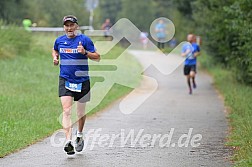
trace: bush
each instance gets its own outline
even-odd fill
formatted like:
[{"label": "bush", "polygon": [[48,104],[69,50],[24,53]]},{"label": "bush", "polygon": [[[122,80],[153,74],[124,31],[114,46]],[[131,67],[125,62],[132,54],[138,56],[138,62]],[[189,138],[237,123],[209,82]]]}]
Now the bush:
[{"label": "bush", "polygon": [[252,3],[248,0],[239,0],[241,1],[231,0],[222,1],[214,0],[195,0],[191,2],[193,7],[192,10],[193,20],[197,24],[196,33],[202,35],[204,43],[209,54],[212,55],[215,62],[220,63],[229,69],[232,69],[236,76],[235,76],[238,81],[250,84],[252,83],[252,54],[250,50],[252,42],[252,37],[251,39],[252,31],[252,13],[251,9],[252,7]]},{"label": "bush", "polygon": [[234,2],[231,6],[225,8],[225,12],[229,15],[230,15],[230,19],[227,19],[226,22],[228,28],[230,32],[232,32],[237,35],[231,47],[236,49],[232,51],[231,55],[233,58],[233,64],[236,68],[236,78],[240,81],[250,84],[252,83],[252,55],[251,50],[252,38],[251,40],[252,32],[252,17],[251,19],[252,12],[251,10],[252,6],[251,2],[247,0],[242,0]]},{"label": "bush", "polygon": [[0,39],[0,58],[9,58],[17,56],[15,55],[20,55],[25,53],[28,51],[29,51],[31,40],[31,32],[25,31],[23,28],[15,26],[16,25],[5,25],[4,22],[0,20],[0,30],[1,28],[0,34],[1,38]]}]

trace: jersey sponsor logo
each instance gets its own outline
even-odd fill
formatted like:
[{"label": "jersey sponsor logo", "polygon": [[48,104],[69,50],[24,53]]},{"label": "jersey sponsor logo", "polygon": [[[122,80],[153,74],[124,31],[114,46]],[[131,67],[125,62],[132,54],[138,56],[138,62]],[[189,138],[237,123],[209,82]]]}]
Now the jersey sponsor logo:
[{"label": "jersey sponsor logo", "polygon": [[78,53],[77,49],[65,48],[60,48],[60,53]]}]

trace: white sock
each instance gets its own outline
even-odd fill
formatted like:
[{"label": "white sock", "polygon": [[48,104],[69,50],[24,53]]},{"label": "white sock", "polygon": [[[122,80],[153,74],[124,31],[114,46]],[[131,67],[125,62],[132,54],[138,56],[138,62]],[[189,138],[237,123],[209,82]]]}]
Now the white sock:
[{"label": "white sock", "polygon": [[77,137],[83,137],[83,132],[79,132],[78,130],[77,135]]},{"label": "white sock", "polygon": [[69,138],[68,140],[67,138],[66,143],[71,142],[72,142]]}]

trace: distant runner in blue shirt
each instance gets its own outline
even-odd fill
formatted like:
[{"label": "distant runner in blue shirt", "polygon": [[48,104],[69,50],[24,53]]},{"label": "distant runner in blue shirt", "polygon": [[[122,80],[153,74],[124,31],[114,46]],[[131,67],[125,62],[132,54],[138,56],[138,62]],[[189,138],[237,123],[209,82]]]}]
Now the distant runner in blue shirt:
[{"label": "distant runner in blue shirt", "polygon": [[78,152],[82,151],[84,145],[83,134],[83,129],[85,122],[86,117],[85,112],[85,106],[86,102],[90,100],[90,84],[88,72],[88,59],[99,61],[101,56],[97,53],[93,43],[90,38],[82,34],[77,34],[78,25],[78,21],[76,17],[72,15],[67,15],[63,19],[64,30],[66,34],[57,38],[54,44],[52,52],[53,61],[54,65],[59,65],[59,57],[60,59],[60,64],[59,87],[59,97],[60,97],[63,110],[63,116],[62,123],[65,133],[67,141],[64,148],[65,152],[70,155],[75,153],[73,145],[71,141],[71,130],[72,126],[75,122],[71,123],[71,109],[73,101],[77,101],[77,105],[78,127],[77,137],[75,141],[75,150]]},{"label": "distant runner in blue shirt", "polygon": [[183,45],[182,50],[181,56],[186,57],[184,64],[184,75],[185,75],[187,79],[187,83],[189,88],[189,94],[192,94],[191,80],[192,80],[193,88],[196,88],[197,86],[195,81],[196,71],[197,62],[197,58],[200,54],[200,48],[198,44],[196,43],[196,39],[195,35],[191,34],[188,34],[187,39],[187,41],[191,44],[187,44]]},{"label": "distant runner in blue shirt", "polygon": [[158,44],[158,48],[160,49],[164,49],[165,40],[166,36],[166,26],[163,19],[159,19],[157,24],[155,26],[155,30]]}]

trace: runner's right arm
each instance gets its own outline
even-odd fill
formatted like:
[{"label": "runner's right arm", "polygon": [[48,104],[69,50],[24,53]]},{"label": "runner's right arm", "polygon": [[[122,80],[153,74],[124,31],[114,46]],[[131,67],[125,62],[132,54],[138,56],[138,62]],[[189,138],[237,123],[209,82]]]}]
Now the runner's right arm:
[{"label": "runner's right arm", "polygon": [[190,49],[187,49],[186,52],[181,53],[181,56],[184,57],[185,57],[191,52]]},{"label": "runner's right arm", "polygon": [[58,51],[57,51],[53,49],[52,50],[52,56],[54,65],[57,66],[59,63],[59,55]]}]

